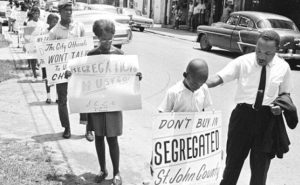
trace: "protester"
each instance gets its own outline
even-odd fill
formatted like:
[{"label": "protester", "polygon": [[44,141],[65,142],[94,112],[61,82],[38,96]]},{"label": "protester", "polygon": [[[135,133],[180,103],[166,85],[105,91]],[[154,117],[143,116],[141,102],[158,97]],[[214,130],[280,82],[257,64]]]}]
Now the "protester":
[{"label": "protester", "polygon": [[[52,28],[50,32],[49,33],[49,39],[52,40],[63,39],[79,37],[83,37],[85,33],[83,24],[76,22],[72,21],[72,1],[66,0],[61,0],[58,5],[59,13],[61,18],[58,24]],[[66,81],[65,83],[61,83],[56,85],[57,92],[58,98],[58,111],[62,127],[64,127],[64,131],[62,136],[67,139],[71,137],[71,132],[68,112],[67,103],[67,94],[68,84]]]},{"label": "protester", "polygon": [[275,106],[272,102],[280,95],[284,93],[290,94],[291,90],[291,71],[289,65],[281,58],[276,55],[277,50],[280,42],[280,38],[276,31],[268,30],[261,33],[257,42],[255,52],[241,56],[231,62],[223,69],[207,81],[208,87],[214,87],[227,82],[237,79],[237,89],[235,99],[236,106],[231,115],[228,130],[226,166],[223,175],[223,179],[220,184],[223,185],[236,185],[240,172],[244,162],[250,151],[250,162],[251,176],[250,185],[266,185],[267,174],[271,160],[271,151],[267,152],[267,148],[272,148],[272,140],[265,142],[264,138],[268,131],[272,119],[277,119],[276,116],[281,114],[282,110],[280,106]]},{"label": "protester", "polygon": [[221,20],[219,21],[223,22],[226,22],[230,15],[231,12],[232,14],[233,10],[233,5],[228,3],[226,3],[225,8],[223,10],[222,17],[221,15]]},{"label": "protester", "polygon": [[[28,14],[28,21],[25,23],[24,24],[28,27],[33,27],[34,29],[32,33],[30,33],[30,38],[31,38],[35,37],[34,36],[42,35],[44,32],[46,25],[43,21],[39,20],[40,16],[40,9],[37,7],[32,7]],[[33,82],[36,82],[37,80],[37,74],[36,70],[38,69],[38,60],[36,59],[29,59],[28,62],[30,63],[32,70],[34,78]],[[31,43],[32,42],[34,41],[31,39]]]},{"label": "protester", "polygon": [[[105,146],[104,139],[105,135],[109,146],[110,154],[113,166],[113,185],[121,185],[122,181],[119,170],[119,160],[120,156],[119,149],[118,138],[122,133],[122,128],[123,124],[121,111],[116,111],[114,112],[106,112],[92,113],[88,113],[88,124],[92,129],[95,133],[95,145],[97,153],[99,163],[100,167],[100,173],[95,179],[97,183],[101,182],[107,177],[108,173],[106,168],[105,151]],[[113,22],[109,20],[101,19],[94,22],[93,29],[94,34],[99,38],[100,44],[98,47],[92,50],[88,54],[88,56],[94,55],[109,54],[124,55],[123,51],[112,46],[112,42],[115,32],[115,26]],[[138,73],[139,78],[141,81],[141,73]]]},{"label": "protester", "polygon": [[199,4],[195,2],[193,13],[192,22],[192,27],[193,25],[192,31],[195,31],[197,27],[199,24],[200,10],[198,5]]},{"label": "protester", "polygon": [[[59,19],[59,17],[57,15],[53,14],[49,14],[47,18],[47,24],[50,26],[45,30],[44,34],[48,34],[51,29],[56,25]],[[45,84],[47,95],[46,103],[49,104],[51,104],[52,100],[51,102],[50,87],[47,80],[46,68],[44,67],[42,67],[42,78],[45,79]]]},{"label": "protester", "polygon": [[205,83],[208,77],[208,67],[205,61],[201,59],[194,59],[189,62],[185,72],[183,73],[184,79],[178,82],[168,90],[166,95],[164,99],[158,108],[159,112],[200,112],[211,105],[212,105],[211,97],[207,86]]},{"label": "protester", "polygon": [[[200,112],[205,111],[205,109],[212,105],[212,101],[210,93],[208,88],[205,83],[208,78],[209,70],[206,62],[203,59],[197,58],[190,61],[187,67],[185,72],[183,74],[184,79],[178,82],[170,88],[168,89],[166,94],[161,104],[159,105],[158,110],[160,113],[165,112]],[[151,175],[153,175],[152,165],[153,163],[151,158],[150,169]]]},{"label": "protester", "polygon": [[15,31],[14,28],[14,23],[16,20],[14,16],[14,12],[16,7],[15,6],[13,3],[13,0],[9,0],[9,3],[6,8],[7,8],[6,13],[6,17],[8,17],[8,30],[9,32],[13,32]]}]

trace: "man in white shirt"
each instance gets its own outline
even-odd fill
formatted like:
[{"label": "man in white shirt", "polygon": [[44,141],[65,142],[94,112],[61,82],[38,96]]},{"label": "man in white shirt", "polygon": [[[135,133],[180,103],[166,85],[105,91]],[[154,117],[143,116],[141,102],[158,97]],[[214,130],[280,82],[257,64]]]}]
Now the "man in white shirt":
[{"label": "man in white shirt", "polygon": [[276,53],[280,40],[279,34],[271,30],[262,32],[258,40],[255,52],[241,56],[231,62],[223,69],[207,81],[208,87],[214,87],[220,84],[235,80],[236,78],[238,84],[235,100],[237,105],[231,115],[228,132],[226,166],[224,172],[223,179],[219,185],[236,185],[242,166],[250,150],[250,158],[251,176],[250,185],[265,185],[268,171],[271,159],[270,155],[262,151],[262,141],[271,120],[276,115],[280,115],[282,110],[279,106],[275,106],[271,103],[282,93],[290,93],[292,87],[291,82],[291,71],[289,65],[282,59],[277,56]]},{"label": "man in white shirt", "polygon": [[[73,22],[72,19],[72,1],[66,0],[61,0],[59,3],[58,7],[61,18],[60,22],[56,24],[49,33],[49,40],[54,40],[71,38],[78,37],[83,37],[85,33],[83,24],[77,22]],[[57,92],[58,98],[58,110],[61,123],[62,127],[66,128],[65,129],[63,133],[63,137],[67,139],[71,137],[71,133],[69,119],[67,104],[67,94],[68,84],[67,82],[65,83],[61,83],[56,85]]]}]

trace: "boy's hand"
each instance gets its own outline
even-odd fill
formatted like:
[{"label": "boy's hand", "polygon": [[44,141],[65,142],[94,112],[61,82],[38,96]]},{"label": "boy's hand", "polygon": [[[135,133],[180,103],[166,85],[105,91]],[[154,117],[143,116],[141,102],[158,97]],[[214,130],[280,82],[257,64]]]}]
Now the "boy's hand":
[{"label": "boy's hand", "polygon": [[142,79],[142,73],[141,72],[137,72],[136,76],[140,77],[139,78],[139,81],[143,80]]},{"label": "boy's hand", "polygon": [[72,75],[71,71],[67,70],[66,69],[65,76],[66,80],[67,79]]}]

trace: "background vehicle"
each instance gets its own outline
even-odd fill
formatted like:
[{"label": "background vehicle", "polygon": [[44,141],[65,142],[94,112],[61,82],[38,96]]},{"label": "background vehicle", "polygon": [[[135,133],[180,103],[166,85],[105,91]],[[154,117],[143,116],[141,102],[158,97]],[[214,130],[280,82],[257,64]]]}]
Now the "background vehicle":
[{"label": "background vehicle", "polygon": [[95,47],[99,45],[99,41],[97,37],[94,34],[92,30],[93,25],[94,21],[98,20],[99,19],[109,19],[113,21],[114,21],[116,30],[113,40],[112,44],[116,47],[121,48],[123,44],[128,44],[132,39],[132,32],[130,28],[126,25],[121,24],[117,22],[108,14],[104,14],[100,12],[91,10],[87,10],[85,11],[74,11],[73,14],[73,19],[80,22],[84,24],[85,28],[86,36],[93,36],[94,39],[94,43]]},{"label": "background vehicle", "polygon": [[126,24],[128,27],[130,22],[130,17],[126,16],[127,15],[122,15],[118,14],[117,8],[113,6],[109,5],[99,4],[88,4],[86,9],[98,11],[104,14],[108,14],[117,22],[122,24]]},{"label": "background vehicle", "polygon": [[72,9],[75,11],[87,10],[88,8],[88,4],[87,3],[77,2],[73,5]]},{"label": "background vehicle", "polygon": [[244,53],[248,53],[254,51],[256,46],[256,43],[261,32],[268,29],[272,29],[278,33],[280,37],[280,44],[278,52],[278,55],[289,61],[288,62],[292,65],[300,64],[300,33],[298,29],[293,21],[283,16],[278,15],[269,13],[246,11],[241,11],[232,13],[225,23],[221,22],[215,23],[210,26],[206,26],[202,25],[197,27],[197,42],[199,42],[202,50],[210,50],[212,46],[216,46],[230,51]]},{"label": "background vehicle", "polygon": [[58,7],[59,1],[55,0],[47,0],[45,6],[45,10],[47,11],[54,12],[58,12]]},{"label": "background vehicle", "polygon": [[145,28],[148,28],[153,27],[153,19],[148,18],[144,17],[143,16],[141,11],[133,9],[127,8],[118,8],[118,13],[129,16],[130,18],[131,23],[130,23],[132,27],[137,28],[142,32],[143,32]]},{"label": "background vehicle", "polygon": [[8,2],[9,1],[0,0],[0,16],[3,20],[3,24],[7,25],[8,21],[6,15],[7,8]]}]

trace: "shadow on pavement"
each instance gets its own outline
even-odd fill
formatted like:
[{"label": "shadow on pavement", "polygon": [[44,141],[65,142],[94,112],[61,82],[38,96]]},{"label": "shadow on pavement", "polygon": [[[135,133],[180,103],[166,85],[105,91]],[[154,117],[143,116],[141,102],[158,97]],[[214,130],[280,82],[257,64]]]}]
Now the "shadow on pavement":
[{"label": "shadow on pavement", "polygon": [[33,81],[30,79],[25,79],[21,80],[18,80],[17,83],[42,83],[45,81],[41,80]]},{"label": "shadow on pavement", "polygon": [[[62,132],[59,133],[47,134],[32,136],[31,138],[35,140],[35,141],[39,143],[48,142],[54,141],[65,140],[62,136]],[[85,138],[85,136],[83,135],[76,135],[72,134],[70,140],[77,140]]]},{"label": "shadow on pavement", "polygon": [[57,105],[57,103],[56,102],[52,102],[49,104],[48,104],[44,101],[36,101],[38,102],[33,102],[29,103],[29,106],[48,106]]},{"label": "shadow on pavement", "polygon": [[51,176],[49,175],[46,180],[53,181],[61,182],[62,185],[110,185],[112,182],[112,180],[105,180],[100,183],[100,184],[95,182],[95,179],[96,175],[91,173],[85,173],[83,174],[78,176],[71,174],[67,174],[63,176]]}]

